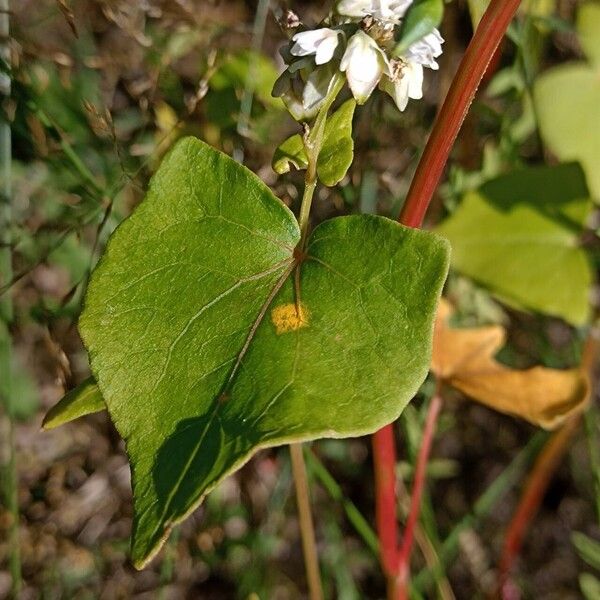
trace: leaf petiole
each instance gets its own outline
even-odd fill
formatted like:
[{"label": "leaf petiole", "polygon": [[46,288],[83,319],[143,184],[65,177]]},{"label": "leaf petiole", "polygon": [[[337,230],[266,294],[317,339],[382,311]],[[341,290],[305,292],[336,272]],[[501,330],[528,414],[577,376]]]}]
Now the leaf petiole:
[{"label": "leaf petiole", "polygon": [[304,138],[304,146],[308,160],[308,164],[305,177],[305,187],[298,220],[301,233],[300,250],[304,251],[308,231],[309,219],[312,202],[318,179],[317,174],[318,158],[322,148],[328,113],[344,84],[344,77],[341,73],[337,73],[332,80],[328,94],[316,117],[312,128],[305,131]]}]

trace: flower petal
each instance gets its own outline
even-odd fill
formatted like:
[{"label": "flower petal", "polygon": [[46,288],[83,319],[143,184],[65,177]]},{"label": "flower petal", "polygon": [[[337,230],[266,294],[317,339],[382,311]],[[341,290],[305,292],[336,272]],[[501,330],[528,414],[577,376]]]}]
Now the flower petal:
[{"label": "flower petal", "polygon": [[403,74],[403,79],[407,80],[408,97],[414,99],[421,99],[423,95],[422,89],[424,76],[423,73],[423,67],[421,64],[409,62],[405,66]]},{"label": "flower petal", "polygon": [[395,103],[398,109],[402,112],[405,110],[409,100],[408,87],[408,83],[406,79],[402,78],[396,81],[392,81],[389,77],[384,77],[380,85],[380,88],[391,96]]},{"label": "flower petal", "polygon": [[328,28],[320,28],[320,29],[304,31],[293,36],[292,40],[295,42],[290,51],[293,56],[307,56],[315,54],[316,58],[315,60],[317,64],[323,64],[331,60],[339,42],[339,36],[341,32]]},{"label": "flower petal", "polygon": [[357,18],[361,18],[370,13],[373,4],[372,0],[341,0],[337,6],[337,11],[340,15]]},{"label": "flower petal", "polygon": [[375,41],[360,29],[350,40],[340,65],[340,70],[346,73],[349,86],[358,103],[363,104],[371,94],[379,81],[384,71],[388,67],[387,58]]},{"label": "flower petal", "polygon": [[315,59],[315,63],[318,65],[322,65],[328,62],[332,59],[339,42],[338,35],[334,37],[328,37],[322,40],[317,49]]}]

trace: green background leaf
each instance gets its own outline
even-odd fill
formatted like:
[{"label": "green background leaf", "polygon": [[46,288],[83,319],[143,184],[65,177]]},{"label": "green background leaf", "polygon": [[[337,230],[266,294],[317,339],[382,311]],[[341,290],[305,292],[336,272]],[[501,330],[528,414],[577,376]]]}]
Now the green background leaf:
[{"label": "green background leaf", "polygon": [[49,410],[44,419],[42,425],[43,428],[49,430],[84,416],[105,410],[106,406],[102,396],[93,378],[88,378],[78,386],[69,392],[53,407]]},{"label": "green background leaf", "polygon": [[600,596],[600,580],[592,574],[588,573],[582,573],[579,577],[579,581],[581,590],[586,600],[597,600]]},{"label": "green background leaf", "polygon": [[596,2],[587,2],[580,7],[577,16],[577,29],[581,45],[590,62],[600,68],[600,3]]},{"label": "green background leaf", "polygon": [[321,437],[346,437],[370,433],[395,419],[418,389],[428,372],[434,312],[448,268],[448,244],[431,234],[406,228],[382,217],[362,216],[343,217],[322,223],[310,236],[299,274],[301,319],[297,314],[292,269],[299,232],[295,217],[250,171],[195,139],[185,139],[169,154],[153,180],[146,199],[114,233],[90,283],[80,329],[90,355],[92,369],[116,427],[126,441],[133,474],[135,514],[133,537],[133,561],[140,568],[155,554],[171,528],[197,506],[203,496],[262,447]]},{"label": "green background leaf", "polygon": [[444,4],[443,0],[416,0],[411,6],[407,12],[403,21],[399,41],[395,49],[395,54],[400,55],[410,47],[414,43],[419,41],[433,31],[442,21],[444,10]]},{"label": "green background leaf", "polygon": [[585,251],[579,246],[579,237],[591,208],[583,173],[577,164],[532,168],[514,172],[485,184],[477,191],[468,193],[454,214],[438,227],[437,231],[449,239],[453,248],[452,263],[456,270],[470,277],[510,303],[559,317],[577,325],[585,323],[590,316],[589,297],[593,276]]},{"label": "green background leaf", "polygon": [[581,42],[591,62],[589,65],[583,62],[566,63],[548,70],[536,80],[534,87],[534,99],[542,138],[552,152],[563,161],[578,160],[585,170],[589,187],[595,200],[600,202],[600,119],[598,115],[600,103],[600,8],[596,5],[584,5],[579,11],[578,26]]},{"label": "green background leaf", "polygon": [[580,532],[574,532],[571,537],[572,543],[576,548],[581,558],[596,570],[600,571],[600,542],[597,541]]}]

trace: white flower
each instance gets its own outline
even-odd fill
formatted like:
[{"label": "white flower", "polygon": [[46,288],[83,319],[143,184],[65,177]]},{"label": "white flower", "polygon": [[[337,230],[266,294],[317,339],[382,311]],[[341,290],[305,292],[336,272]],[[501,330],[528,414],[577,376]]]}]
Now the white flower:
[{"label": "white flower", "polygon": [[347,47],[340,64],[340,70],[346,73],[348,83],[354,97],[359,104],[363,104],[371,94],[385,71],[389,73],[389,65],[386,55],[375,41],[360,29],[349,41]]},{"label": "white flower", "polygon": [[423,95],[422,91],[424,66],[437,70],[439,66],[435,59],[442,54],[442,47],[443,39],[438,30],[434,28],[434,31],[409,47],[404,56],[390,63],[390,74],[382,80],[380,87],[392,97],[400,111],[404,111],[410,99],[421,99]]},{"label": "white flower", "polygon": [[371,16],[380,21],[398,23],[402,18],[414,0],[341,0],[337,6],[337,11],[340,15],[355,18],[362,18],[366,16]]},{"label": "white flower", "polygon": [[392,97],[400,111],[404,111],[408,103],[409,99],[421,99],[423,95],[422,93],[423,75],[423,66],[416,62],[408,62],[400,59],[393,62],[391,66],[391,76],[386,76],[381,83],[380,87]]},{"label": "white flower", "polygon": [[325,64],[331,60],[338,45],[340,32],[329,28],[320,28],[320,29],[304,31],[294,35],[292,39],[295,43],[292,47],[290,51],[292,55],[301,57],[315,54],[315,64],[320,65]]},{"label": "white flower", "polygon": [[439,66],[435,59],[442,54],[442,45],[444,41],[439,31],[436,29],[423,38],[410,46],[406,52],[404,58],[408,61],[417,63],[435,70],[439,69]]}]

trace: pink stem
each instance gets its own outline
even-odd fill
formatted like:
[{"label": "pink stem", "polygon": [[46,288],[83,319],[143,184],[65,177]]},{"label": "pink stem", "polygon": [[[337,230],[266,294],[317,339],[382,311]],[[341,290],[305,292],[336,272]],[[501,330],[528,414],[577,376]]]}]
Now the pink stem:
[{"label": "pink stem", "polygon": [[414,540],[415,529],[420,514],[421,500],[425,485],[427,466],[436,429],[437,420],[442,408],[442,397],[437,393],[431,400],[428,409],[425,426],[417,460],[412,490],[410,508],[397,566],[398,586],[397,600],[403,600],[408,598],[408,585],[410,570],[410,558]]},{"label": "pink stem", "polygon": [[[519,5],[521,0],[492,0],[481,21],[462,60],[441,110],[438,115],[423,155],[420,161],[399,220],[403,224],[412,227],[420,227],[440,180],[456,138],[483,77]],[[395,468],[396,462],[393,431],[393,425],[389,424],[374,435],[373,444],[376,478],[376,500],[377,526],[381,547],[382,566],[389,579],[391,562],[398,554],[396,543],[398,532],[395,505]],[[395,598],[393,585],[389,597]]]}]

